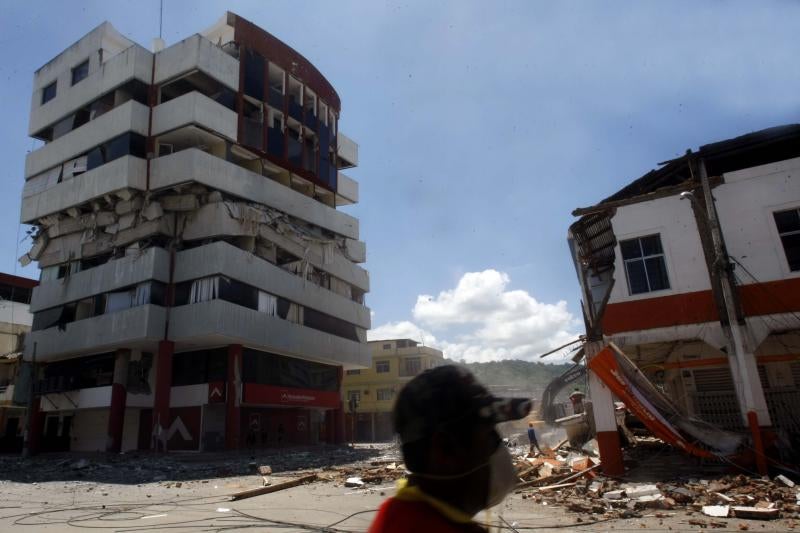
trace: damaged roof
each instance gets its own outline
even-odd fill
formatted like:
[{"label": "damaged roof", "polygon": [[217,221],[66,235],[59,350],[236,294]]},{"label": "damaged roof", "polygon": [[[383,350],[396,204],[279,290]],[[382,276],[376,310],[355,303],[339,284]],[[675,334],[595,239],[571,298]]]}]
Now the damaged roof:
[{"label": "damaged roof", "polygon": [[[733,171],[800,156],[800,124],[791,124],[761,130],[730,139],[701,146],[697,152],[689,152],[684,156],[661,163],[661,167],[647,173],[600,202],[597,206],[616,201],[628,199],[654,192],[662,188],[679,185],[691,178],[688,163],[690,156],[704,159],[709,176],[718,176]],[[572,215],[579,216],[585,210],[577,209]]]}]

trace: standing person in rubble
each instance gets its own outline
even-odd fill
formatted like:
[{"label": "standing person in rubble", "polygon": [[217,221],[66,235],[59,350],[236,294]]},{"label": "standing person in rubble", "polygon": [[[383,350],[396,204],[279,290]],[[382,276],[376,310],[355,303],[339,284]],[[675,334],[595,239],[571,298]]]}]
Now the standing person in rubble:
[{"label": "standing person in rubble", "polygon": [[369,533],[431,532],[454,533],[462,532],[485,533],[486,529],[472,519],[478,512],[499,504],[517,483],[516,471],[509,453],[495,427],[499,422],[524,418],[531,409],[530,400],[497,398],[475,380],[471,373],[460,367],[448,365],[425,371],[407,383],[398,396],[394,410],[395,431],[399,434],[404,462],[410,474],[407,480],[402,480],[395,496],[384,502],[369,529]]},{"label": "standing person in rubble", "polygon": [[528,425],[527,435],[530,443],[529,454],[531,457],[534,453],[534,447],[539,453],[543,453],[542,452],[537,440],[535,430],[531,421]]}]

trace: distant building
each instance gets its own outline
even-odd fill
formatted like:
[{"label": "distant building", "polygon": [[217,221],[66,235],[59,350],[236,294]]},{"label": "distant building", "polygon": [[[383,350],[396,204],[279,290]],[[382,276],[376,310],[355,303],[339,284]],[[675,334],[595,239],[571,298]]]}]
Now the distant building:
[{"label": "distant building", "polygon": [[28,133],[45,144],[26,155],[21,221],[36,227],[33,247],[20,260],[38,262],[42,279],[32,298],[33,328],[25,354],[38,344],[37,417],[32,442],[41,449],[100,450],[201,450],[342,441],[344,429],[339,390],[343,370],[370,364],[366,336],[371,317],[363,297],[369,289],[365,244],[359,240],[359,221],[337,208],[358,202],[358,184],[340,171],[358,164],[358,146],[339,131],[341,100],[331,83],[300,53],[240,16],[228,12],[213,27],[166,48],[158,39],[151,52],[102,23],[35,72]]},{"label": "distant building", "polygon": [[[800,298],[800,124],[765,130],[701,147],[650,172],[598,204],[572,213],[581,218],[570,227],[569,242],[583,296],[583,309],[589,342],[586,355],[591,359],[597,350],[591,345],[613,340],[649,379],[667,394],[683,413],[722,428],[752,433],[752,446],[760,440],[786,445],[800,442]],[[604,464],[617,465],[619,446],[609,409],[613,409],[609,392],[590,371],[590,389]],[[719,220],[720,236],[716,239],[709,211]]]},{"label": "distant building", "polygon": [[[369,341],[373,364],[367,369],[352,369],[345,372],[342,388],[343,401],[348,413],[345,427],[349,439],[353,439],[353,431],[356,441],[385,441],[393,438],[392,411],[396,395],[407,382],[423,371],[444,364],[444,357],[441,351],[421,345],[415,341],[408,339]],[[349,402],[354,399],[358,405],[355,414],[349,411]]]},{"label": "distant building", "polygon": [[21,450],[26,413],[26,402],[29,394],[30,374],[30,367],[21,362],[24,335],[31,330],[32,318],[29,309],[32,289],[38,284],[35,280],[0,273],[0,452],[9,452]]}]

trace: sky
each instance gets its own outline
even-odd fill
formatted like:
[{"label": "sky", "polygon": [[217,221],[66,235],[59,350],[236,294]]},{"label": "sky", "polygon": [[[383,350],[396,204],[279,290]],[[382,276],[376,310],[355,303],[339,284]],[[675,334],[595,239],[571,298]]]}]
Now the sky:
[{"label": "sky", "polygon": [[[360,219],[361,237],[367,243],[371,290],[367,297],[374,325],[369,338],[409,337],[443,349],[449,358],[476,361],[516,358],[529,360],[581,334],[580,293],[565,239],[574,208],[595,204],[662,162],[702,145],[771,126],[800,122],[800,37],[800,1],[555,2],[519,1],[488,2],[272,1],[262,0],[219,2],[164,0],[163,37],[168,46],[212,25],[228,9],[259,25],[303,54],[330,80],[342,99],[340,130],[359,144],[359,167],[345,172],[360,183],[360,203],[343,209]],[[0,199],[0,271],[38,278],[35,264],[24,269],[15,262],[31,245],[18,221],[25,154],[36,145],[26,137],[33,71],[106,19],[123,34],[149,48],[159,29],[159,0],[115,1],[0,1],[0,107],[0,160],[5,161]]]}]

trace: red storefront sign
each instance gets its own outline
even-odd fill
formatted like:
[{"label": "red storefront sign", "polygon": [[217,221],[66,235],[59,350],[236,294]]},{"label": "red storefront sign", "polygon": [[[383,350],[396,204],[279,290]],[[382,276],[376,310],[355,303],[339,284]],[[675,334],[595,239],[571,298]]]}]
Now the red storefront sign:
[{"label": "red storefront sign", "polygon": [[243,402],[247,404],[268,405],[278,405],[296,407],[316,407],[334,409],[340,407],[341,400],[337,391],[326,391],[280,387],[248,383],[243,383]]}]

